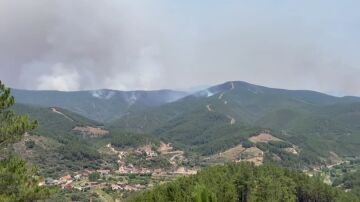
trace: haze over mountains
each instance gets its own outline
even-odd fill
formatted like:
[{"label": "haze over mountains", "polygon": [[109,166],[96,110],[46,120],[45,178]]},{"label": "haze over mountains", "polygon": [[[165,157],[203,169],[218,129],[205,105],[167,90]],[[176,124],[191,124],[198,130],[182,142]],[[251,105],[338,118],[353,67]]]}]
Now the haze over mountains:
[{"label": "haze over mountains", "polygon": [[0,201],[77,201],[81,202],[146,201],[162,202],[173,201],[242,201],[301,202],[360,201],[360,25],[360,1],[277,1],[254,1],[114,0],[105,1],[67,0],[0,0]]},{"label": "haze over mountains", "polygon": [[[348,162],[357,162],[360,156],[360,97],[337,97],[313,91],[301,90],[290,90],[269,88],[240,81],[230,81],[193,93],[169,90],[149,91],[120,91],[112,90],[78,91],[74,92],[11,90],[17,102],[13,109],[18,114],[28,115],[33,120],[38,120],[40,126],[21,142],[14,145],[14,151],[30,162],[39,165],[41,174],[47,177],[58,178],[69,173],[77,173],[89,170],[100,170],[107,169],[128,174],[144,169],[156,176],[157,169],[162,169],[163,175],[182,173],[193,173],[210,165],[246,161],[252,162],[256,165],[271,164],[304,171],[319,170]],[[26,144],[32,141],[34,145],[30,147]],[[349,166],[358,165],[350,163]]]},{"label": "haze over mountains", "polygon": [[94,120],[101,122],[105,122],[119,118],[132,111],[142,110],[148,107],[158,106],[166,103],[174,101],[185,96],[186,93],[178,91],[165,90],[153,91],[121,91],[102,89],[103,90],[69,92],[53,91],[38,91],[18,90],[14,89],[12,92],[18,103],[28,104],[45,107],[60,107],[77,113]]},{"label": "haze over mountains", "polygon": [[[228,82],[185,97],[175,102],[156,107],[140,112],[129,114],[111,123],[111,127],[124,128],[132,131],[149,133],[174,140],[184,145],[191,145],[192,150],[205,154],[211,154],[240,143],[250,135],[264,129],[270,129],[281,135],[287,134],[285,138],[297,144],[314,144],[311,148],[317,154],[327,156],[326,152],[331,148],[342,154],[351,155],[353,151],[359,152],[359,129],[358,125],[360,99],[356,97],[336,97],[312,91],[293,91],[268,88],[254,85],[243,82]],[[336,143],[344,147],[336,147]]]},{"label": "haze over mountains", "polygon": [[183,149],[203,155],[211,155],[225,150],[247,141],[249,137],[262,131],[270,130],[272,134],[291,144],[299,146],[303,152],[301,158],[307,159],[310,155],[315,158],[328,158],[334,153],[340,156],[356,156],[360,154],[360,97],[336,97],[313,91],[274,89],[238,81],[233,81],[211,87],[207,89],[191,94],[171,90],[149,91],[131,91],[127,92],[108,90],[70,92],[48,91],[35,91],[13,90],[14,95],[18,103],[43,107],[59,107],[81,115],[87,118],[98,122],[112,131],[125,131],[150,134],[154,137],[172,142]]},{"label": "haze over mountains", "polygon": [[[313,91],[303,90],[290,90],[269,88],[238,81],[234,81],[214,86],[207,89],[189,93],[180,91],[169,90],[147,91],[121,91],[105,89],[89,91],[73,91],[69,92],[63,91],[38,91],[13,89],[12,92],[18,103],[27,104],[45,107],[60,107],[80,114],[91,119],[102,122],[109,122],[128,114],[132,111],[140,111],[154,107],[158,107],[170,103],[182,103],[209,99],[211,102],[215,100],[222,100],[226,105],[228,100],[223,99],[224,94],[230,94],[236,96],[230,98],[236,103],[236,107],[254,107],[260,105],[262,109],[253,109],[261,114],[260,111],[267,112],[274,109],[275,105],[290,104],[290,102],[298,104],[302,103],[305,105],[325,105],[339,103],[347,103],[360,101],[360,97],[337,97]],[[255,112],[249,112],[247,119],[254,119],[258,118]],[[279,100],[288,103],[278,103]],[[219,99],[212,99],[217,96]]]}]

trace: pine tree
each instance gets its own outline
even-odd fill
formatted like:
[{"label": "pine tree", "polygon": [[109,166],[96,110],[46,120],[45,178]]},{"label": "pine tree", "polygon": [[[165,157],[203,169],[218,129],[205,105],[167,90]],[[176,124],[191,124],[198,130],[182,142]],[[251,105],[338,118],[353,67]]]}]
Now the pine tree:
[{"label": "pine tree", "polygon": [[[33,201],[45,198],[50,194],[49,190],[38,186],[39,178],[37,175],[36,169],[29,169],[25,161],[11,155],[1,156],[0,165],[0,202]],[[9,145],[20,140],[26,132],[33,130],[37,126],[37,122],[30,122],[28,117],[15,115],[9,108],[15,104],[15,99],[11,96],[9,88],[6,88],[4,84],[0,80],[0,150],[4,150]]]},{"label": "pine tree", "polygon": [[10,89],[5,87],[0,80],[0,148],[4,147],[13,142],[19,141],[25,132],[32,130],[37,127],[37,122],[30,122],[27,116],[19,116],[15,115],[13,111],[8,109],[15,104],[15,99],[10,93]]}]

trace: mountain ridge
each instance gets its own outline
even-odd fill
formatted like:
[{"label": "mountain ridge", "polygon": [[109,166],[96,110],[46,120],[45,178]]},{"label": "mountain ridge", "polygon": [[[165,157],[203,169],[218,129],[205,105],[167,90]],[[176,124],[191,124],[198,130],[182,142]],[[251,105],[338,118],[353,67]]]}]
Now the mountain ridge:
[{"label": "mountain ridge", "polygon": [[[299,153],[303,162],[309,161],[313,162],[312,158],[328,158],[331,152],[336,153],[341,156],[345,156],[353,154],[360,155],[358,147],[360,143],[360,127],[356,117],[360,117],[359,109],[360,98],[337,97],[313,91],[276,89],[253,85],[245,82],[227,82],[185,97],[171,103],[128,114],[107,125],[111,128],[118,128],[135,132],[149,133],[153,135],[176,143],[182,147],[186,147],[191,151],[205,155],[211,155],[246,142],[250,136],[269,129],[273,135],[282,138],[291,144],[300,146],[303,152]],[[260,145],[264,149],[275,149],[264,145]]]},{"label": "mountain ridge", "polygon": [[167,90],[153,91],[125,91],[104,90],[90,91],[75,91],[71,92],[57,91],[37,91],[19,90],[13,89],[12,93],[18,103],[34,105],[44,107],[60,107],[77,113],[93,120],[102,122],[106,122],[113,119],[119,118],[130,111],[139,110],[152,106],[156,106],[176,100],[186,95],[185,92]]},{"label": "mountain ridge", "polygon": [[[262,131],[269,131],[272,135],[301,148],[300,157],[303,162],[314,162],[316,157],[319,162],[329,157],[331,152],[341,156],[360,155],[360,126],[360,97],[337,97],[314,91],[277,89],[256,85],[241,81],[229,81],[189,95],[183,92],[163,91],[155,91],[149,92],[143,91],[119,93],[110,90],[77,92],[39,92],[29,97],[21,95],[22,91],[15,91],[15,97],[19,103],[28,102],[38,103],[52,101],[51,105],[69,110],[93,120],[100,120],[110,131],[125,131],[152,135],[153,137],[165,140],[189,152],[193,152],[202,155],[212,155],[226,150],[241,144],[248,144],[248,139]],[[265,150],[274,150],[273,145],[258,145]],[[173,96],[177,98],[170,101]],[[37,99],[31,100],[32,96]],[[60,106],[55,105],[60,102]]]}]

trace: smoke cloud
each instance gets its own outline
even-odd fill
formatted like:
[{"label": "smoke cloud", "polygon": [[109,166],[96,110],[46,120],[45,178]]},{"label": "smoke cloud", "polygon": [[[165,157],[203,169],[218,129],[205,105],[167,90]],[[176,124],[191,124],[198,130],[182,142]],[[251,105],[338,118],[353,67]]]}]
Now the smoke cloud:
[{"label": "smoke cloud", "polygon": [[311,89],[339,95],[360,95],[360,78],[360,37],[360,24],[359,1],[339,1],[331,0],[277,1],[230,1],[136,0],[106,0],[102,1],[70,0],[1,0],[0,7],[0,79],[12,87],[30,89],[80,90],[105,88],[123,90],[146,89],[183,89],[206,84],[211,85],[230,80],[240,80],[272,87],[295,89]]}]

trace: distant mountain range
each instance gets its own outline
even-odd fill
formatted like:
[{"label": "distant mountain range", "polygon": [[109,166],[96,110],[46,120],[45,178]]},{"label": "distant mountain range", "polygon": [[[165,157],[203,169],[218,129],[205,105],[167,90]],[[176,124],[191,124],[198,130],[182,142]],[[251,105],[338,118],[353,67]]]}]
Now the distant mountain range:
[{"label": "distant mountain range", "polygon": [[[267,131],[289,144],[299,147],[300,155],[295,157],[278,153],[276,157],[286,161],[290,159],[293,163],[297,161],[307,164],[324,161],[330,158],[350,156],[360,156],[360,97],[337,97],[313,91],[274,89],[238,81],[232,81],[193,93],[166,90],[154,91],[140,91],[126,92],[110,90],[85,91],[73,92],[12,90],[17,102],[23,105],[35,105],[41,108],[57,107],[70,113],[76,113],[86,118],[86,125],[92,125],[91,120],[98,124],[104,124],[107,129],[111,131],[126,131],[149,134],[156,138],[171,142],[187,151],[203,155],[212,155],[246,142],[248,138],[262,131]],[[264,152],[274,153],[274,148],[268,145],[258,145]],[[29,115],[41,119],[30,110]]]},{"label": "distant mountain range", "polygon": [[101,122],[107,122],[119,118],[132,111],[140,111],[149,107],[159,106],[166,103],[172,102],[187,95],[185,92],[167,90],[151,91],[131,91],[127,92],[121,91],[102,89],[104,90],[70,92],[52,91],[34,91],[13,89],[12,92],[18,103],[34,105],[44,107],[60,107],[74,112],[94,120]]},{"label": "distant mountain range", "polygon": [[190,146],[190,149],[203,154],[210,154],[238,144],[252,134],[262,130],[271,130],[278,135],[294,144],[304,146],[315,155],[322,156],[327,156],[331,150],[340,155],[360,154],[360,97],[336,97],[313,91],[275,89],[254,85],[244,82],[227,82],[182,98],[177,101],[127,115],[111,123],[110,126],[125,129],[132,131],[148,133],[177,142],[181,145]]}]

